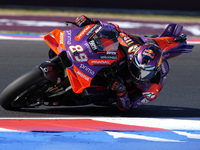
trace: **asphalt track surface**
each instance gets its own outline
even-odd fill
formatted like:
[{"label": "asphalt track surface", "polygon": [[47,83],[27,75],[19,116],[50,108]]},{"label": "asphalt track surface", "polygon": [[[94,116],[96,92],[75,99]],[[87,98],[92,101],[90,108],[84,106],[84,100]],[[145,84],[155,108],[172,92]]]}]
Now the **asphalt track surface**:
[{"label": "asphalt track surface", "polygon": [[[34,117],[108,117],[159,117],[200,117],[200,80],[199,76],[200,72],[200,45],[195,45],[193,52],[188,54],[184,54],[176,58],[169,60],[170,68],[171,68],[170,73],[162,90],[159,94],[156,100],[147,105],[141,107],[128,112],[123,112],[118,109],[115,105],[107,107],[94,106],[92,105],[72,107],[66,107],[62,106],[56,107],[49,107],[43,106],[38,108],[32,109],[25,109],[18,111],[7,111],[0,107],[0,118],[11,117],[9,118],[29,117],[27,118]],[[12,81],[21,75],[29,71],[36,66],[48,59],[47,53],[49,48],[44,41],[29,41],[7,40],[0,40],[0,92]]]}]

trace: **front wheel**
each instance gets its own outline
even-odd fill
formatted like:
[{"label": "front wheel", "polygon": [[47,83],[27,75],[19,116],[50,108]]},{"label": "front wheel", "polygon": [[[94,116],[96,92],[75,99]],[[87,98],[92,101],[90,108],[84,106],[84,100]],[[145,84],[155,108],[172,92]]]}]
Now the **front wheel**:
[{"label": "front wheel", "polygon": [[13,110],[25,107],[27,107],[31,104],[29,103],[33,103],[33,98],[34,100],[38,98],[39,98],[37,93],[39,93],[38,90],[39,90],[41,94],[41,90],[48,81],[44,78],[43,73],[39,68],[35,68],[37,69],[31,71],[27,73],[15,80],[6,87],[3,91],[0,96],[0,104],[4,109],[9,110]]}]

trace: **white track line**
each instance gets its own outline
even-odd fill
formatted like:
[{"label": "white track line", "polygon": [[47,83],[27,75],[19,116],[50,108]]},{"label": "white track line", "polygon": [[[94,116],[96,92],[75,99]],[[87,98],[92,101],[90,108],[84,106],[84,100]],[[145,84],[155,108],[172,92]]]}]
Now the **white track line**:
[{"label": "white track line", "polygon": [[[42,37],[36,38],[38,37],[18,37],[6,36],[0,35],[0,39],[5,40],[21,40],[36,41],[43,41],[43,38]],[[187,43],[190,44],[200,44],[200,41],[192,41],[188,40]]]},{"label": "white track line", "polygon": [[186,141],[174,140],[168,139],[156,137],[147,136],[141,135],[131,134],[116,132],[108,132],[107,130],[107,133],[115,138],[123,138],[136,139],[143,140],[160,142],[184,142]]}]

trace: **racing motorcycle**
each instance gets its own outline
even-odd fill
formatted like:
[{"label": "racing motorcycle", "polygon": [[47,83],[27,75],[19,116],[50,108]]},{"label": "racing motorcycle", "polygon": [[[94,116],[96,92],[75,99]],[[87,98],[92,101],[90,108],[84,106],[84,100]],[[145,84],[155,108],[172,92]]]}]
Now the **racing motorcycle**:
[{"label": "racing motorcycle", "polygon": [[[45,105],[54,105],[49,103],[48,102],[48,98],[68,92],[69,89],[72,89],[74,93],[83,97],[88,97],[92,98],[101,97],[102,95],[115,96],[109,88],[108,89],[110,79],[116,71],[113,66],[118,60],[126,58],[121,49],[119,49],[118,33],[114,31],[108,31],[104,29],[104,27],[98,24],[92,24],[82,27],[63,31],[56,29],[44,36],[44,39],[50,48],[50,49],[56,55],[47,61],[42,63],[29,72],[23,75],[8,85],[2,92],[0,96],[0,103],[3,108],[7,110],[14,110],[22,108],[30,108]],[[192,45],[187,45],[186,41],[186,35],[180,35],[183,27],[181,25],[173,24],[169,24],[162,34],[159,36],[145,37],[139,37],[142,42],[150,42],[155,44],[159,44],[163,52],[162,57],[165,59],[169,59],[177,56],[183,53],[189,53],[193,47]],[[66,21],[66,23],[75,23]],[[116,102],[112,101],[108,104]],[[68,99],[64,100],[68,102]]]}]

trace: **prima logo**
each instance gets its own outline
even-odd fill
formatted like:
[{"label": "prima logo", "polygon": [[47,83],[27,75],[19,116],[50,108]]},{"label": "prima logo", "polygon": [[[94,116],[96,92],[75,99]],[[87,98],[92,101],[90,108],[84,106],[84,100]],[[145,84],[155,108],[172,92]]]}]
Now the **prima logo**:
[{"label": "prima logo", "polygon": [[63,44],[63,32],[60,32],[60,44]]},{"label": "prima logo", "polygon": [[82,65],[81,63],[80,68],[84,70],[92,75],[94,75],[95,72],[91,69],[83,64]]},{"label": "prima logo", "polygon": [[67,32],[67,44],[70,45],[71,43],[71,35],[72,31],[70,30],[65,32]]}]

